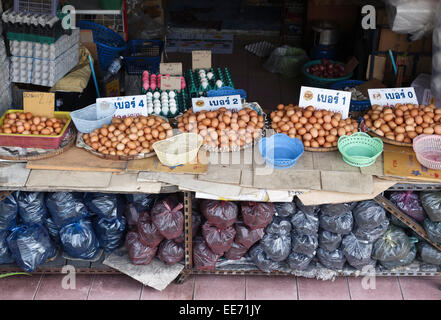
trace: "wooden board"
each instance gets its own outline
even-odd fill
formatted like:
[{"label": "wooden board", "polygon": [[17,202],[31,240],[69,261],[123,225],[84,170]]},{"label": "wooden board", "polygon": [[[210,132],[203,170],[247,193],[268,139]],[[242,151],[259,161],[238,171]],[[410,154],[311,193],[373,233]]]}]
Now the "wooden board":
[{"label": "wooden board", "polygon": [[24,163],[5,164],[0,166],[0,182],[1,188],[5,189],[12,188],[19,188],[24,187],[28,179],[29,175],[31,171],[28,169],[26,169],[26,164]]},{"label": "wooden board", "polygon": [[26,184],[26,188],[31,189],[51,189],[49,188],[65,190],[66,189],[75,188],[79,190],[89,188],[106,188],[109,186],[112,175],[110,172],[77,172],[57,170],[32,170]]},{"label": "wooden board", "polygon": [[124,172],[127,166],[127,161],[117,161],[98,158],[92,154],[83,149],[74,147],[55,157],[39,160],[29,161],[26,168],[30,169],[49,170],[79,171],[109,172],[115,172],[119,173]]}]

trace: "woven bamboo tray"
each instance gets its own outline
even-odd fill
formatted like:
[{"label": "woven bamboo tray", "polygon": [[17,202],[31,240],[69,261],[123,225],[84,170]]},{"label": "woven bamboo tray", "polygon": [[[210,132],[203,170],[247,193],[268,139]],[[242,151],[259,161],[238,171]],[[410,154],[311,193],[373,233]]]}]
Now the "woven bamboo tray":
[{"label": "woven bamboo tray", "polygon": [[367,127],[363,120],[360,124],[360,131],[368,133],[371,136],[380,138],[384,143],[392,145],[408,147],[413,147],[413,144],[411,143],[400,142],[386,138],[377,134],[371,129]]}]

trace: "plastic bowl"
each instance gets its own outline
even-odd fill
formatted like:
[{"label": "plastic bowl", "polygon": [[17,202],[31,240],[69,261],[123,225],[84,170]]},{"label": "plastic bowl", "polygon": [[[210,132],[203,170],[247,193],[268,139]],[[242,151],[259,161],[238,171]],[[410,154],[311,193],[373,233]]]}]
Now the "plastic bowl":
[{"label": "plastic bowl", "polygon": [[441,135],[431,135],[423,134],[418,136],[413,139],[413,149],[416,155],[417,159],[424,167],[435,170],[441,170]]},{"label": "plastic bowl", "polygon": [[97,111],[96,104],[92,104],[84,108],[71,112],[70,115],[78,131],[84,133],[91,133],[95,129],[100,128],[106,124],[110,124],[114,115],[116,110],[114,108],[110,108],[104,111],[103,112],[104,117],[98,118],[97,115]]},{"label": "plastic bowl", "polygon": [[183,133],[167,139],[156,142],[152,146],[157,155],[159,160],[163,165],[172,167],[180,165],[191,162],[195,159],[200,148],[203,142],[203,137],[195,133]]},{"label": "plastic bowl", "polygon": [[261,139],[258,144],[260,153],[263,157],[266,164],[276,169],[285,169],[293,167],[304,152],[303,144],[300,139],[296,138],[291,138],[284,134],[279,133],[274,135],[270,137],[266,137]]},{"label": "plastic bowl", "polygon": [[348,136],[341,136],[338,141],[338,148],[345,162],[352,166],[359,167],[366,167],[371,165],[375,162],[377,158],[383,151],[383,144],[382,140],[376,137],[373,138],[366,133],[362,132],[358,132]]}]

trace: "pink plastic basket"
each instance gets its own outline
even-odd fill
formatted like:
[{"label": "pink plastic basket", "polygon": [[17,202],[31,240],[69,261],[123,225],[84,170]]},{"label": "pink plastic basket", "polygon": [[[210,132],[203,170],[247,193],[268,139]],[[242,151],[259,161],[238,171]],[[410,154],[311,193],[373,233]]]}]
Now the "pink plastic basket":
[{"label": "pink plastic basket", "polygon": [[418,161],[424,166],[431,169],[437,170],[441,170],[441,135],[432,135],[422,134],[413,139],[413,149],[416,155]]}]

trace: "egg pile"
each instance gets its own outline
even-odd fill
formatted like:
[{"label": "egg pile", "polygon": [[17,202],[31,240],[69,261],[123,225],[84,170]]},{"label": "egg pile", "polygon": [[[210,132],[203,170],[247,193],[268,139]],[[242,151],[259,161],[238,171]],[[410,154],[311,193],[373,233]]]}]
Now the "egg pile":
[{"label": "egg pile", "polygon": [[96,151],[105,155],[130,156],[149,153],[153,151],[152,145],[157,141],[173,136],[173,131],[170,125],[167,121],[160,117],[152,115],[147,117],[142,116],[138,117],[128,117],[123,119],[117,118],[113,118],[111,124],[102,126],[100,129],[96,129],[91,133],[87,134],[83,134],[82,138],[86,144]]},{"label": "egg pile", "polygon": [[339,137],[345,135],[350,135],[358,131],[358,125],[356,121],[350,118],[342,119],[342,114],[324,110],[318,110],[311,106],[304,108],[290,104],[286,106],[282,104],[277,106],[277,110],[269,114],[272,121],[271,127],[277,132],[286,134],[292,138],[299,138],[303,143],[305,147],[317,148],[322,147],[328,148],[337,146]]},{"label": "egg pile", "polygon": [[50,118],[37,116],[33,116],[30,112],[26,113],[20,112],[15,113],[10,113],[6,114],[2,127],[0,129],[0,133],[9,134],[37,135],[56,136],[60,134],[67,122],[67,119],[61,119],[53,117]]},{"label": "egg pile", "polygon": [[367,127],[373,131],[378,135],[398,142],[411,143],[413,139],[420,134],[436,134],[441,135],[441,109],[437,109],[434,105],[423,106],[425,105],[403,104],[397,104],[393,107],[374,105],[364,116],[364,121]]},{"label": "egg pile", "polygon": [[157,91],[153,93],[151,92],[146,92],[147,106],[147,112],[150,116],[150,114],[162,115],[166,116],[170,114],[175,115],[178,111],[178,105],[176,100],[177,98],[176,93],[173,91],[168,92],[164,91],[160,93]]},{"label": "egg pile", "polygon": [[247,108],[242,109],[236,112],[223,108],[213,111],[203,111],[195,113],[190,109],[183,115],[178,118],[178,129],[182,132],[194,132],[200,134],[204,139],[203,144],[215,149],[220,148],[224,150],[229,149],[233,150],[251,144],[253,140],[261,136],[261,132],[264,126],[264,117],[260,115],[254,110]]}]

